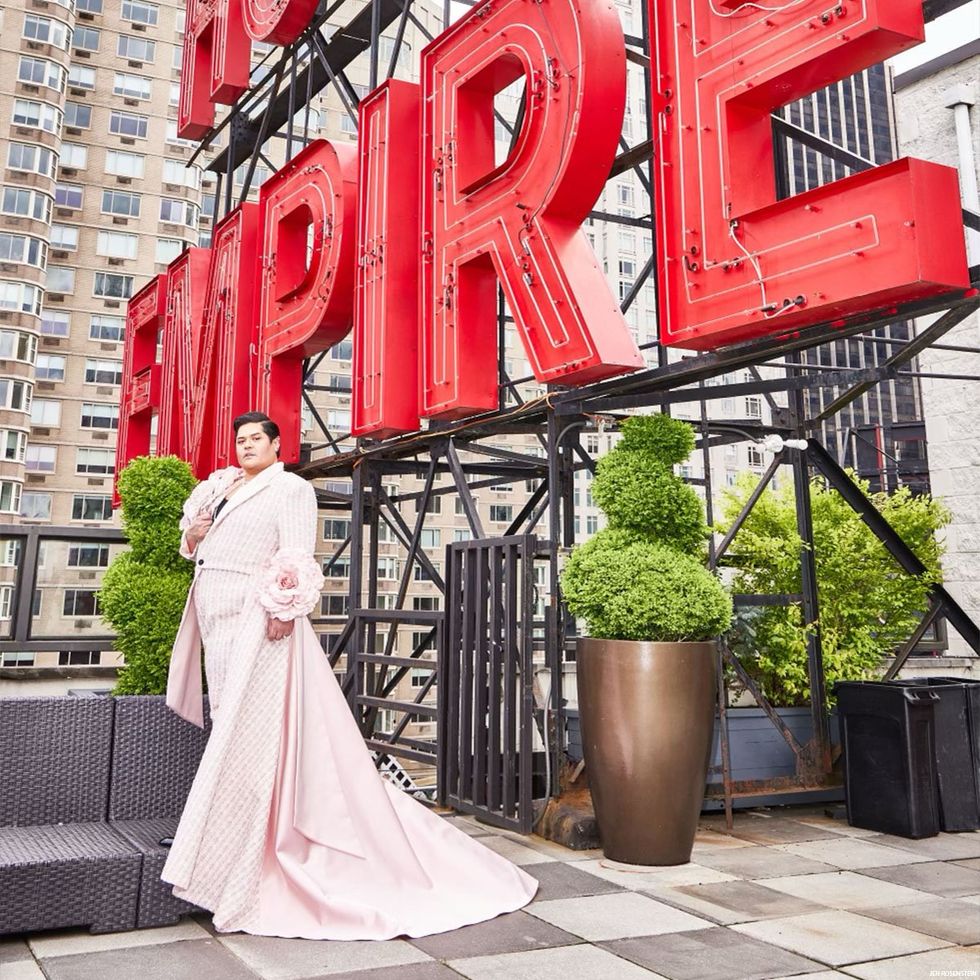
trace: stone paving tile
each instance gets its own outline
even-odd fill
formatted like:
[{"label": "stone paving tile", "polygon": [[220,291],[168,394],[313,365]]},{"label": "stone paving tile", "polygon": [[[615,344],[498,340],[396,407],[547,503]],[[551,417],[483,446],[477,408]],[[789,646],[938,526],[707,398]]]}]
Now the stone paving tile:
[{"label": "stone paving tile", "polygon": [[867,839],[838,838],[809,842],[777,845],[777,849],[807,859],[824,863],[840,869],[853,870],[891,866],[900,866],[915,862],[926,862],[928,858],[908,851],[873,843]]},{"label": "stone paving tile", "polygon": [[554,842],[545,839],[535,834],[525,836],[518,833],[505,830],[496,830],[495,836],[511,840],[541,853],[553,860],[568,862],[601,858],[602,854],[601,848],[594,848],[575,851]]},{"label": "stone paving tile", "polygon": [[364,970],[327,975],[330,980],[459,980],[460,975],[446,965],[433,962]]},{"label": "stone paving tile", "polygon": [[483,836],[492,835],[495,831],[495,829],[483,824],[478,823],[474,818],[466,816],[460,816],[456,817],[445,817],[444,819],[450,824],[456,828],[471,836]]},{"label": "stone paving tile", "polygon": [[430,961],[431,957],[404,940],[364,941],[320,941],[257,936],[237,933],[221,936],[220,943],[234,954],[256,974],[266,980],[302,980],[373,968],[398,966]]},{"label": "stone paving tile", "polygon": [[946,897],[956,897],[970,895],[980,892],[980,871],[962,867],[953,863],[931,862],[915,864],[905,867],[886,867],[865,869],[862,873],[922,891]]},{"label": "stone paving tile", "polygon": [[20,960],[29,960],[33,958],[30,950],[25,941],[19,939],[0,939],[0,964],[5,964]]},{"label": "stone paving tile", "polygon": [[962,945],[980,944],[980,910],[970,903],[956,899],[934,898],[927,901],[892,907],[862,909],[860,914]]},{"label": "stone paving tile", "polygon": [[167,944],[183,941],[210,939],[209,933],[191,919],[185,919],[177,925],[94,935],[83,929],[51,930],[31,936],[28,941],[33,954],[38,958],[85,954],[125,947]]},{"label": "stone paving tile", "polygon": [[976,870],[980,870],[980,858],[972,858],[974,859],[958,860],[955,863],[960,866]]},{"label": "stone paving tile", "polygon": [[790,977],[786,977],[774,978],[774,980],[837,980],[837,978],[848,978],[848,974],[834,970],[827,970],[804,974],[796,974]]},{"label": "stone paving tile", "polygon": [[674,980],[766,980],[775,976],[819,970],[822,965],[785,950],[723,928],[718,927],[697,931],[639,938],[631,938],[602,943],[603,947],[631,961]]},{"label": "stone paving tile", "polygon": [[795,820],[771,817],[736,816],[733,830],[729,832],[732,837],[759,844],[766,844],[770,845],[806,842],[836,838],[838,835],[820,827],[804,824]]},{"label": "stone paving tile", "polygon": [[831,871],[836,869],[831,864],[809,859],[771,847],[758,846],[712,853],[702,853],[698,855],[698,862],[703,865],[741,878],[754,879]]},{"label": "stone paving tile", "polygon": [[767,887],[832,908],[852,910],[875,907],[892,906],[926,901],[930,898],[929,894],[859,873],[847,871],[839,871],[827,873],[765,879]]},{"label": "stone paving tile", "polygon": [[947,976],[975,977],[980,969],[980,947],[969,948],[950,948],[880,961],[848,966],[847,974],[864,980],[921,980],[925,978]]},{"label": "stone paving tile", "polygon": [[837,967],[852,963],[905,955],[949,945],[942,940],[875,920],[847,911],[835,910],[734,925],[731,929],[783,948],[828,965]]},{"label": "stone paving tile", "polygon": [[661,976],[618,957],[608,951],[586,944],[575,946],[450,961],[448,965],[469,980],[573,980],[666,980]]},{"label": "stone paving tile", "polygon": [[695,837],[693,852],[696,856],[698,851],[709,851],[721,849],[734,849],[755,846],[752,842],[743,839],[730,836],[727,832],[716,830],[699,829]]},{"label": "stone paving tile", "polygon": [[428,955],[440,960],[506,953],[580,943],[580,939],[524,911],[518,911],[496,917],[491,920],[440,934],[409,940],[410,943]]},{"label": "stone paving tile", "polygon": [[642,936],[705,928],[705,920],[634,892],[621,892],[613,894],[535,903],[527,908],[530,913],[566,931],[590,941]]},{"label": "stone paving tile", "polygon": [[970,859],[980,859],[980,833],[969,832],[959,834],[941,833],[935,837],[916,840],[890,835],[879,835],[869,840],[874,843],[878,843],[908,851],[925,857],[930,860],[940,860],[944,861]]},{"label": "stone paving tile", "polygon": [[581,869],[578,862],[551,862],[527,866],[527,873],[539,880],[540,886],[534,900],[539,901],[603,894],[622,890],[621,886]]},{"label": "stone paving tile", "polygon": [[541,852],[509,838],[494,835],[494,836],[475,838],[478,842],[505,857],[516,865],[523,866],[538,863],[550,862],[554,859]]},{"label": "stone paving tile", "polygon": [[980,895],[968,895],[966,896],[957,896],[958,900],[969,903],[975,905],[980,905]]},{"label": "stone paving tile", "polygon": [[578,869],[630,890],[646,890],[650,888],[703,884],[735,880],[735,876],[692,862],[684,865],[659,867],[653,866],[628,865],[605,859],[595,861],[581,862],[576,865]]},{"label": "stone paving tile", "polygon": [[0,960],[0,976],[5,980],[45,980],[43,972],[32,957],[28,959],[4,962]]},{"label": "stone paving tile", "polygon": [[844,819],[838,819],[824,815],[804,816],[794,817],[798,822],[825,830],[842,836],[860,838],[866,838],[879,836],[879,832],[862,828],[849,826]]},{"label": "stone paving tile", "polygon": [[766,884],[739,880],[713,884],[686,886],[646,892],[657,899],[707,917],[723,925],[769,918],[784,917],[823,910],[823,906],[770,889],[766,878]]},{"label": "stone paving tile", "polygon": [[174,980],[178,978],[199,978],[209,980],[256,980],[257,974],[250,970],[218,941],[209,937],[204,940],[196,940],[119,948],[64,956],[47,957],[40,960],[47,980],[138,980]]}]

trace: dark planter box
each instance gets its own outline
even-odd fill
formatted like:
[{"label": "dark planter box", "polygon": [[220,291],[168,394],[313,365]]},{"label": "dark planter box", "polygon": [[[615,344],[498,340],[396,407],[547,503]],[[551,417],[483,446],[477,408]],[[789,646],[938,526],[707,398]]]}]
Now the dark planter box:
[{"label": "dark planter box", "polygon": [[[792,750],[760,707],[729,708],[728,717],[732,779],[736,781],[758,781],[784,777],[793,777],[796,773],[796,758]],[[843,799],[843,789],[803,791],[790,797],[784,792],[777,794],[762,794],[738,802],[742,805],[782,804],[800,801],[827,801]],[[802,745],[813,737],[812,719],[808,707],[778,708],[778,713]],[[581,734],[577,709],[567,709],[567,755],[575,762],[582,758]],[[720,724],[716,718],[710,766],[719,768],[709,775],[709,784],[720,784],[721,749]],[[840,742],[838,721],[834,710],[830,722],[832,742],[836,745]],[[713,809],[713,801],[705,800],[706,809]]]}]

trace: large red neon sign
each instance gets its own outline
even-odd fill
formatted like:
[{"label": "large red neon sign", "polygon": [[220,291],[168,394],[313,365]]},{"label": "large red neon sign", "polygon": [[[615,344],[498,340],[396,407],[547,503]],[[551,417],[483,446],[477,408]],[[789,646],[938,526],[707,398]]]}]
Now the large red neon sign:
[{"label": "large red neon sign", "polygon": [[[622,120],[625,76],[623,38],[611,6],[587,0],[484,0],[422,52],[422,85],[388,82],[361,103],[361,146],[314,143],[262,187],[259,205],[243,204],[217,225],[211,250],[190,249],[130,302],[118,467],[149,449],[151,417],[159,412],[158,450],[189,458],[199,475],[229,461],[232,415],[258,405],[281,419],[286,461],[298,455],[301,360],[344,337],[354,320],[353,432],[380,437],[416,429],[420,417],[457,417],[497,407],[495,285],[500,279],[536,377],[575,385],[633,370],[643,363],[579,225],[596,200],[610,169]],[[814,0],[795,0],[774,11],[736,0],[649,0],[655,37],[656,215],[662,341],[705,348],[968,286],[955,171],[918,161],[898,161],[782,202],[775,201],[769,113],[774,108],[916,41],[922,31],[918,0],[846,0],[825,10]],[[181,107],[181,134],[200,135],[213,120],[213,101],[231,101],[247,85],[248,35],[289,42],[309,23],[312,0],[190,0]],[[494,159],[493,96],[522,75],[526,83],[526,111],[511,154],[499,164]],[[164,365],[154,365],[157,330],[164,330]]]},{"label": "large red neon sign", "polygon": [[968,283],[955,170],[905,158],[777,203],[770,119],[771,111],[923,40],[922,0],[800,0],[764,6],[732,0],[718,7],[712,0],[650,0],[656,55],[654,82],[657,243],[661,338],[667,344],[706,349],[740,339],[818,323],[844,315],[943,292]]}]

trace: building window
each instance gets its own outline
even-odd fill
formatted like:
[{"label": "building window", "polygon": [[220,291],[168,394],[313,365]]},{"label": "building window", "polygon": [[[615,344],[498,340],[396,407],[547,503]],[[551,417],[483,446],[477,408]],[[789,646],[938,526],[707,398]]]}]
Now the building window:
[{"label": "building window", "polygon": [[90,359],[85,360],[85,384],[120,385],[122,378],[122,362],[118,360],[102,359]]},{"label": "building window", "polygon": [[64,312],[43,310],[42,314],[40,331],[42,335],[58,337],[68,337],[70,333],[70,314]]},{"label": "building window", "polygon": [[127,217],[139,217],[141,208],[141,199],[140,195],[118,190],[104,190],[102,200],[102,212]]},{"label": "building window", "polygon": [[[442,511],[442,496],[431,496],[425,507],[425,513],[430,514],[440,514]],[[421,498],[416,498],[415,503],[415,510],[417,514],[420,510]]]},{"label": "building window", "polygon": [[512,520],[512,505],[490,504],[489,521],[497,523],[510,523]]},{"label": "building window", "polygon": [[109,475],[114,472],[115,450],[109,449],[79,447],[76,452],[76,473],[82,475]]},{"label": "building window", "polygon": [[25,235],[4,233],[0,232],[0,261],[20,263],[44,269],[47,261],[47,245],[42,239]]},{"label": "building window", "polygon": [[97,272],[94,279],[93,295],[97,297],[116,299],[130,299],[133,293],[134,276]]},{"label": "building window", "polygon": [[51,247],[58,250],[67,251],[73,251],[77,250],[79,235],[78,227],[66,225],[52,224],[50,233],[51,239]]},{"label": "building window", "polygon": [[33,14],[26,14],[24,22],[22,38],[36,42],[50,44],[68,51],[72,43],[72,31],[66,24],[61,21]]},{"label": "building window", "polygon": [[121,317],[93,314],[90,318],[90,339],[105,342],[121,343],[124,338],[125,319]]},{"label": "building window", "polygon": [[60,401],[47,399],[34,399],[31,404],[31,425],[41,427],[58,427],[60,423],[60,413],[61,405]]},{"label": "building window", "polygon": [[87,147],[79,144],[67,143],[63,143],[61,149],[60,164],[61,168],[87,169]]},{"label": "building window", "polygon": [[81,209],[83,202],[83,188],[81,185],[58,183],[55,190],[55,203],[60,207],[75,209]]},{"label": "building window", "polygon": [[139,239],[137,235],[111,231],[99,231],[97,237],[97,244],[96,251],[98,255],[122,259],[136,259]]},{"label": "building window", "polygon": [[103,0],[76,0],[76,10],[96,14],[101,14],[103,9]]},{"label": "building window", "polygon": [[65,125],[72,128],[85,129],[90,128],[91,124],[92,110],[91,106],[86,105],[73,102],[66,102],[64,109],[64,119]]},{"label": "building window", "polygon": [[339,558],[327,567],[328,563],[326,560],[323,564],[323,574],[329,578],[341,579],[349,577],[350,562],[350,558]]},{"label": "building window", "polygon": [[48,270],[46,285],[47,292],[53,294],[73,294],[75,289],[75,269],[70,267],[50,266]]},{"label": "building window", "polygon": [[107,568],[109,563],[109,544],[81,544],[70,546],[68,551],[67,568]]},{"label": "building window", "polygon": [[148,117],[142,115],[115,110],[110,113],[109,133],[127,137],[146,138],[148,130]]},{"label": "building window", "polygon": [[14,588],[12,585],[2,585],[0,588],[0,619],[7,620],[11,618]]},{"label": "building window", "polygon": [[122,34],[117,38],[117,55],[130,61],[147,62],[153,63],[155,56],[155,42],[144,38]]},{"label": "building window", "polygon": [[145,156],[118,150],[110,149],[106,151],[105,164],[106,172],[118,176],[141,179],[144,177]]},{"label": "building window", "polygon": [[68,82],[73,88],[77,88],[89,90],[94,90],[96,86],[97,74],[95,68],[88,66],[77,64],[73,64],[70,68],[68,74]]},{"label": "building window", "polygon": [[182,185],[192,189],[199,189],[201,181],[201,171],[199,167],[185,165],[181,160],[164,159],[163,179],[165,183]]},{"label": "building window", "polygon": [[99,665],[101,662],[101,651],[96,651],[85,650],[81,651],[59,651],[59,666],[78,666]]},{"label": "building window", "polygon": [[344,361],[348,361],[352,359],[352,340],[341,340],[330,348],[330,358],[333,360]]},{"label": "building window", "polygon": [[61,382],[65,380],[66,368],[66,356],[43,353],[37,356],[35,369],[37,380]]},{"label": "building window", "polygon": [[24,99],[15,99],[12,112],[12,124],[20,126],[26,126],[38,128],[51,133],[60,133],[63,118],[60,110],[50,104]]},{"label": "building window", "polygon": [[20,463],[24,461],[27,442],[27,434],[21,430],[0,430],[0,459]]},{"label": "building window", "polygon": [[33,444],[27,447],[25,459],[26,471],[34,473],[53,473],[56,467],[57,459],[57,447],[46,445]]},{"label": "building window", "polygon": [[64,594],[63,615],[67,617],[75,617],[96,616],[100,614],[97,593],[94,589],[66,589]]},{"label": "building window", "polygon": [[48,195],[35,190],[8,187],[3,189],[3,193],[0,199],[0,209],[4,213],[12,215],[32,218],[46,223],[50,222],[53,199]]},{"label": "building window", "polygon": [[151,79],[143,76],[120,72],[116,72],[114,76],[113,93],[126,98],[148,100],[151,96]]},{"label": "building window", "polygon": [[19,331],[0,329],[0,359],[9,359],[31,364],[35,363],[37,352],[37,339],[34,335]]},{"label": "building window", "polygon": [[440,607],[440,597],[436,596],[413,596],[413,609],[416,611],[438,611]]},{"label": "building window", "polygon": [[321,615],[326,616],[346,616],[348,611],[348,596],[345,594],[329,594],[321,596]]},{"label": "building window", "polygon": [[453,538],[454,542],[464,542],[472,539],[472,532],[467,528],[459,528],[453,530]]},{"label": "building window", "polygon": [[111,498],[106,495],[74,495],[72,505],[72,520],[98,522],[111,520],[112,516]]},{"label": "building window", "polygon": [[158,264],[168,265],[174,259],[180,255],[184,247],[184,242],[178,239],[158,238],[156,242],[155,255],[155,262]]},{"label": "building window", "polygon": [[7,168],[34,173],[54,178],[58,161],[57,155],[50,149],[36,144],[27,144],[11,142],[8,147]]},{"label": "building window", "polygon": [[50,520],[52,509],[52,494],[35,492],[22,492],[20,511],[20,518],[31,520]]},{"label": "building window", "polygon": [[41,289],[33,284],[16,281],[0,280],[0,310],[4,310],[27,313],[39,316],[41,311],[41,304],[43,293]]},{"label": "building window", "polygon": [[324,522],[323,536],[325,540],[333,540],[342,541],[346,539],[350,533],[350,521],[345,519],[326,519]]},{"label": "building window", "polygon": [[83,403],[81,410],[81,428],[116,430],[119,425],[119,405],[105,403]]},{"label": "building window", "polygon": [[147,3],[140,0],[123,0],[122,7],[122,19],[136,23],[152,26],[156,26],[158,22],[158,14],[159,8],[154,4]]},{"label": "building window", "polygon": [[198,206],[189,202],[177,199],[162,198],[160,204],[160,218],[162,222],[185,225],[190,228],[196,228],[199,221],[200,213]]},{"label": "building window", "polygon": [[4,480],[0,482],[0,512],[15,514],[19,514],[22,489],[22,484],[11,481]]},{"label": "building window", "polygon": [[378,580],[385,580],[390,581],[398,579],[398,562],[395,557],[387,556],[383,556],[378,559],[376,571],[376,576]]},{"label": "building window", "polygon": [[78,26],[74,32],[72,46],[77,49],[95,52],[99,51],[100,43],[100,30],[89,27]]},{"label": "building window", "polygon": [[437,529],[422,529],[420,535],[420,543],[423,548],[433,549],[441,547],[441,530]]},{"label": "building window", "polygon": [[18,80],[23,83],[47,87],[59,93],[63,92],[65,87],[66,75],[64,68],[56,63],[46,59],[27,56],[21,56],[18,66]]}]

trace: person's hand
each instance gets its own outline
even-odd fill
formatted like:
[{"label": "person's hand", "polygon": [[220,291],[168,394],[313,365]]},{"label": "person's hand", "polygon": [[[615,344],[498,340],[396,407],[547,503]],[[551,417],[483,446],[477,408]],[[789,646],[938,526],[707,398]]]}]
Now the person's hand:
[{"label": "person's hand", "polygon": [[206,510],[201,510],[193,522],[187,530],[186,534],[191,551],[193,551],[209,531],[213,521],[211,514]]},{"label": "person's hand", "polygon": [[288,637],[292,634],[294,627],[294,620],[285,621],[269,616],[267,619],[267,638],[273,641]]}]

